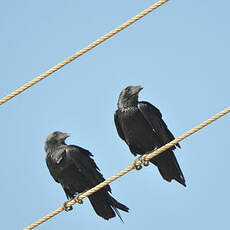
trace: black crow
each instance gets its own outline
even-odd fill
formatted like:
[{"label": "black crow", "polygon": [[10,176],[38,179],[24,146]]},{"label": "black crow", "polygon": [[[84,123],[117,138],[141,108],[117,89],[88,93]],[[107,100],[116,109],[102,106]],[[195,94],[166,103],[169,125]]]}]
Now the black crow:
[{"label": "black crow", "polygon": [[[162,114],[156,107],[149,103],[144,101],[140,102],[138,100],[138,94],[144,88],[141,86],[129,86],[122,90],[119,97],[118,104],[118,108],[114,115],[114,119],[117,131],[119,135],[126,143],[129,147],[130,151],[136,156],[138,154],[143,155],[152,151],[155,149],[160,147],[175,139],[172,133],[170,132],[165,123],[162,119]],[[186,186],[184,177],[173,151],[175,147],[169,149],[149,161],[158,167],[160,173],[165,180],[169,182],[174,179],[183,185]],[[176,146],[180,148],[179,144]]]},{"label": "black crow", "polygon": [[[45,150],[47,154],[46,158],[46,162],[50,173],[56,182],[61,184],[65,192],[67,199],[71,199],[80,193],[85,191],[95,186],[101,182],[105,180],[102,175],[99,171],[99,169],[94,161],[91,157],[93,156],[89,151],[83,148],[73,145],[65,145],[65,139],[70,136],[68,133],[64,133],[56,131],[49,135],[46,140],[45,145]],[[118,209],[128,212],[129,208],[120,203],[112,197],[109,193],[111,193],[111,189],[109,185],[93,194],[88,197],[96,213],[103,218],[107,220],[118,215],[121,220],[122,220]]]}]

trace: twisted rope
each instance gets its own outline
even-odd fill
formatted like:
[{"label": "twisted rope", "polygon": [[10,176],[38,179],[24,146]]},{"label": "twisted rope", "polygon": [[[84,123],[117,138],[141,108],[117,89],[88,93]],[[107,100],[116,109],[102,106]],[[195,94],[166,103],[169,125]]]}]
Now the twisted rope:
[{"label": "twisted rope", "polygon": [[105,35],[101,37],[86,47],[82,49],[78,52],[74,54],[62,62],[56,65],[44,73],[27,83],[13,92],[8,95],[4,97],[0,100],[0,105],[1,105],[24,91],[32,86],[50,75],[63,67],[71,62],[85,53],[89,51],[98,45],[116,34],[122,30],[126,28],[140,19],[154,10],[168,1],[169,0],[161,0],[156,3],[140,13],[121,25],[117,28],[116,28]]},{"label": "twisted rope", "polygon": [[[109,184],[113,181],[119,178],[135,168],[136,163],[134,160],[133,164],[128,167],[120,172],[104,181],[96,186],[85,192],[79,195],[78,197],[71,200],[67,202],[63,205],[61,207],[40,219],[24,229],[25,230],[30,230],[34,228],[63,211],[66,207],[70,207],[76,203],[81,203],[83,199],[91,195],[102,188]],[[172,141],[158,149],[146,155],[143,160],[147,161],[158,155],[166,150],[170,148],[182,140],[193,134],[208,125],[226,114],[230,112],[230,107],[227,107],[227,108],[207,120],[194,128],[188,131],[184,134]],[[139,163],[141,166],[142,162],[141,159],[140,159]]]}]

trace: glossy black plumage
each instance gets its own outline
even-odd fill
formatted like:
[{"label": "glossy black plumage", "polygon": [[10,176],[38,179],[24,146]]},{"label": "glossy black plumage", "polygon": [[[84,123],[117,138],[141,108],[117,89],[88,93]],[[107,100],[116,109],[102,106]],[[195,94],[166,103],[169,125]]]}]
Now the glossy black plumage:
[{"label": "glossy black plumage", "polygon": [[[138,154],[142,155],[162,146],[174,139],[174,137],[163,120],[161,112],[157,108],[151,104],[147,102],[138,102],[138,94],[143,87],[139,86],[130,86],[122,90],[118,102],[118,108],[114,115],[114,119],[118,134],[125,141],[129,147],[130,151],[136,156]],[[173,151],[176,148],[174,147],[151,159],[152,163],[157,166],[163,178],[169,182],[174,179],[186,187],[184,177]],[[176,147],[181,147],[178,143]]]},{"label": "glossy black plumage", "polygon": [[[61,184],[65,192],[68,199],[72,198],[79,193],[89,189],[95,186],[104,180],[103,176],[99,171],[99,169],[94,161],[91,157],[93,156],[89,151],[78,146],[72,145],[66,145],[65,140],[69,135],[69,134],[58,132],[54,132],[48,136],[45,145],[45,150],[47,154],[46,158],[46,162],[50,173],[56,182]],[[118,209],[128,212],[128,207],[120,203],[113,198],[109,193],[111,193],[111,189],[109,185],[107,186],[88,197],[96,213],[100,216],[107,220],[118,215],[122,221]]]}]

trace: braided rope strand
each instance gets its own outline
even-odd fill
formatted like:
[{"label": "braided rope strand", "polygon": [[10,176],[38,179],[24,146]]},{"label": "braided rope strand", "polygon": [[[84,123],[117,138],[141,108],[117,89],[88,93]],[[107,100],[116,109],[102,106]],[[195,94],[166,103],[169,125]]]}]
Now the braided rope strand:
[{"label": "braided rope strand", "polygon": [[126,28],[140,19],[168,1],[170,0],[161,0],[156,3],[140,13],[121,25],[95,41],[89,45],[60,63],[56,65],[44,73],[37,77],[32,80],[16,90],[8,95],[4,97],[0,100],[0,106],[14,97],[21,93],[40,81],[44,79],[50,75],[63,67],[79,57],[85,53],[89,51],[103,42],[116,34],[122,30]]}]

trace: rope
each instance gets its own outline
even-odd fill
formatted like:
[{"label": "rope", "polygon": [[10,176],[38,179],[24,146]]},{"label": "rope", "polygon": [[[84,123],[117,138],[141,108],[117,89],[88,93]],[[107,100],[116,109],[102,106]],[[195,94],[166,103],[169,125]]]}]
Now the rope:
[{"label": "rope", "polygon": [[[111,177],[94,187],[78,196],[77,199],[73,199],[65,203],[65,207],[63,204],[61,207],[40,219],[24,229],[25,230],[30,230],[36,227],[49,219],[63,211],[67,207],[69,207],[73,205],[78,202],[79,203],[81,203],[83,199],[91,195],[102,188],[109,184],[113,181],[128,173],[130,171],[134,169],[135,167],[136,162],[134,160],[133,164],[128,167],[115,175]],[[172,141],[158,149],[146,155],[143,160],[147,161],[163,152],[169,148],[173,146],[182,140],[193,134],[208,125],[226,114],[230,112],[230,107],[227,107],[227,108],[223,110],[219,113],[215,115],[199,125],[192,129],[188,131],[184,134]],[[140,158],[139,164],[141,164],[141,160]]]},{"label": "rope", "polygon": [[169,0],[161,0],[156,3],[140,13],[121,25],[95,41],[89,45],[60,63],[56,65],[44,73],[37,77],[32,80],[16,90],[8,95],[4,97],[0,100],[0,105],[1,105],[29,88],[40,81],[44,79],[50,75],[63,67],[79,57],[85,53],[89,51],[98,45],[116,34],[122,30],[126,28],[140,19],[168,1]]}]

